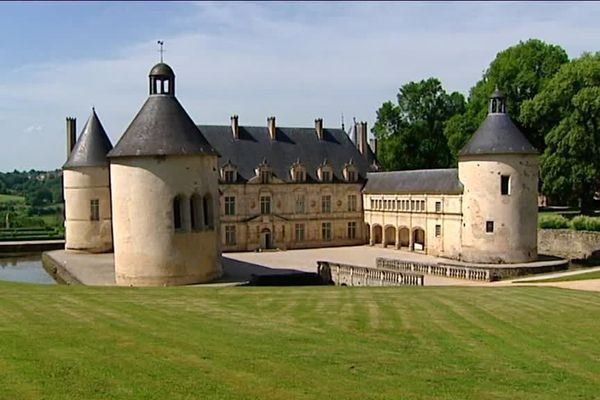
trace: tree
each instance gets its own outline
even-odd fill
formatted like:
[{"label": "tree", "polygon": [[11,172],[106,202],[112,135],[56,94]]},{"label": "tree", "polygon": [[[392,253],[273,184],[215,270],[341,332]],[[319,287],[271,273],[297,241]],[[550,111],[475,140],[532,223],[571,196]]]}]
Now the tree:
[{"label": "tree", "polygon": [[592,208],[593,195],[600,189],[599,175],[600,171],[600,52],[593,54],[585,54],[565,65],[561,69],[548,83],[542,91],[531,100],[523,102],[522,119],[531,126],[538,126],[541,131],[547,132],[545,143],[546,147],[541,159],[542,192],[563,201],[579,201],[582,213],[589,213]]},{"label": "tree", "polygon": [[545,132],[537,125],[525,124],[522,117],[522,102],[533,98],[568,60],[567,54],[560,46],[548,44],[538,39],[529,39],[498,53],[480,80],[471,88],[465,112],[452,118],[448,123],[444,133],[447,137],[448,143],[455,160],[458,153],[486,117],[488,101],[490,95],[497,86],[507,95],[508,105],[508,112],[525,135],[538,150],[543,151],[545,145],[544,138]]},{"label": "tree", "polygon": [[401,87],[397,96],[398,105],[389,101],[384,103],[377,112],[377,118],[373,130],[379,146],[379,161],[385,170],[393,170],[449,167],[451,160],[450,152],[443,133],[445,125],[449,118],[456,114],[464,111],[465,100],[461,94],[456,92],[449,94],[443,89],[439,79],[430,78],[419,82],[410,82]]}]

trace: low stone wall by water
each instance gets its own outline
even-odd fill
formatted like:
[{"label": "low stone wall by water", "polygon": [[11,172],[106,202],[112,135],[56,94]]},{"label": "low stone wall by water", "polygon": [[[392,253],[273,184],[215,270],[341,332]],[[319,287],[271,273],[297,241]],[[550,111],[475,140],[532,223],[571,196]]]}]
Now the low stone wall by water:
[{"label": "low stone wall by water", "polygon": [[337,285],[354,286],[402,286],[406,285],[413,286],[423,286],[425,277],[421,274],[399,271],[395,271],[377,268],[371,268],[325,261],[318,261],[318,272],[324,281],[330,281]]},{"label": "low stone wall by water", "polygon": [[591,257],[600,258],[600,232],[583,231],[579,231],[568,229],[540,229],[538,232],[538,253],[573,259],[586,259]]}]

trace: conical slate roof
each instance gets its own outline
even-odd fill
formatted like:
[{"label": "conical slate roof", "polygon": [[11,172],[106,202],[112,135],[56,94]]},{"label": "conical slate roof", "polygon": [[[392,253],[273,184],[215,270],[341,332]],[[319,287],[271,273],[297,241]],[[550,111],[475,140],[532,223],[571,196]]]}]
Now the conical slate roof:
[{"label": "conical slate roof", "polygon": [[73,169],[83,167],[93,167],[108,166],[107,154],[113,147],[94,109],[91,114],[86,123],[75,145],[63,167],[65,169]]},{"label": "conical slate roof", "polygon": [[538,154],[537,151],[513,122],[506,112],[506,99],[503,93],[497,87],[490,97],[490,110],[486,118],[464,147],[459,151],[459,156],[502,154]]},{"label": "conical slate roof", "polygon": [[109,153],[109,157],[172,155],[193,155],[204,154],[217,155],[216,151],[207,141],[179,102],[174,96],[158,94],[149,97],[118,142],[113,150]]}]

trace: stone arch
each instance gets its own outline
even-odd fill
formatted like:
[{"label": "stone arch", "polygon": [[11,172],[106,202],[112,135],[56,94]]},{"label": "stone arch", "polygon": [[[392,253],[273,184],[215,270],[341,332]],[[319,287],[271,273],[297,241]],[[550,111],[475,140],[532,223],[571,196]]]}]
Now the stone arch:
[{"label": "stone arch", "polygon": [[198,193],[194,193],[190,198],[190,212],[191,230],[202,230],[204,227],[204,221],[203,214],[204,216],[203,205],[203,199]]},{"label": "stone arch", "polygon": [[426,247],[425,237],[426,239],[425,231],[423,228],[419,227],[414,227],[412,233],[412,237],[413,241],[412,250],[423,251],[425,251]]},{"label": "stone arch", "polygon": [[384,234],[384,241],[383,243],[385,248],[388,245],[392,245],[392,246],[396,244],[396,227],[392,225],[389,225],[385,227]]},{"label": "stone arch", "polygon": [[410,247],[410,230],[409,228],[405,226],[401,226],[400,228],[399,226],[399,246],[402,247]]},{"label": "stone arch", "polygon": [[383,235],[382,229],[381,225],[374,224],[372,229],[373,233],[372,234],[373,243],[375,244],[379,244],[382,243]]}]

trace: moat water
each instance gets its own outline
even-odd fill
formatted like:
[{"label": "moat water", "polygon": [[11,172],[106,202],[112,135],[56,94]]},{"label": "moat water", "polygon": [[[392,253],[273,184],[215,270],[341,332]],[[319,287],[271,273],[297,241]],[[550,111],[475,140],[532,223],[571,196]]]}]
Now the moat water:
[{"label": "moat water", "polygon": [[0,280],[4,281],[23,282],[43,284],[54,284],[56,283],[52,277],[46,272],[42,265],[41,253],[34,254],[10,256],[0,255]]}]

